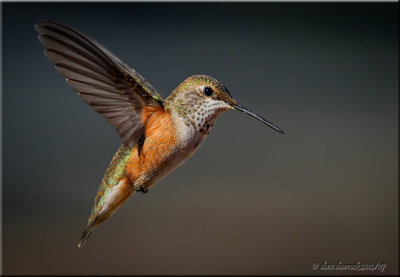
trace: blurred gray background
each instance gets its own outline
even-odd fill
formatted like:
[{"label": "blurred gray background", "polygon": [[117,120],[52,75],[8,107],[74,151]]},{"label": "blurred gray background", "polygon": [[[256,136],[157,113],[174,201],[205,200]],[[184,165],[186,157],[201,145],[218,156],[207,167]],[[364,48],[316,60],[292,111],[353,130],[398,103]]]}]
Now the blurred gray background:
[{"label": "blurred gray background", "polygon": [[[384,274],[398,273],[398,18],[398,3],[206,3],[3,3],[3,274],[379,274],[371,271],[312,271],[312,262],[374,263],[378,262],[387,264]],[[77,243],[86,224],[99,184],[108,165],[121,142],[114,129],[76,95],[44,55],[33,26],[41,20],[59,21],[90,35],[139,72],[165,97],[189,75],[204,74],[213,76],[225,84],[239,103],[266,117],[288,133],[281,135],[252,118],[238,112],[226,112],[217,121],[208,139],[195,155],[146,194],[136,194],[125,203],[119,211],[93,233],[84,248],[78,250]]]}]

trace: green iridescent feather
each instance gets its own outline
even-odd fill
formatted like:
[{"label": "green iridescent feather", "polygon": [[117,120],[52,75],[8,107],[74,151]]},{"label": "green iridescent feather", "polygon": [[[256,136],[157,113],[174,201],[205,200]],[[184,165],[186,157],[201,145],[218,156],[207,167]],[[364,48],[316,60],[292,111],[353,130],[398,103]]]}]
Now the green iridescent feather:
[{"label": "green iridescent feather", "polygon": [[131,155],[131,151],[136,146],[127,146],[123,144],[118,150],[111,162],[103,178],[101,183],[95,200],[95,204],[92,210],[88,221],[90,222],[93,218],[101,209],[104,203],[108,196],[111,192],[113,187],[116,186],[121,179],[122,178],[127,176],[127,172],[125,170],[126,165]]}]

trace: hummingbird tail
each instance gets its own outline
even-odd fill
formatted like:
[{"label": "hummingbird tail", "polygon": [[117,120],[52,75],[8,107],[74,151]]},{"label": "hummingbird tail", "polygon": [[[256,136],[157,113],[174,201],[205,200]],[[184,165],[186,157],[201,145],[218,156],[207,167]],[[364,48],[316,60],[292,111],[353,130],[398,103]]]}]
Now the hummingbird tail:
[{"label": "hummingbird tail", "polygon": [[[110,217],[123,203],[134,191],[134,189],[127,180],[125,177],[118,182],[118,185],[112,187],[106,197],[103,203],[99,206],[95,205],[92,210],[91,214],[89,218],[89,222],[82,235],[79,244],[78,242],[78,247],[81,247],[95,229],[99,225]],[[101,190],[99,195],[103,196],[104,194]],[[96,197],[96,201],[100,201],[98,197]]]},{"label": "hummingbird tail", "polygon": [[84,231],[78,244],[79,249],[84,244],[91,234],[93,230],[92,225],[93,224],[89,224]]}]

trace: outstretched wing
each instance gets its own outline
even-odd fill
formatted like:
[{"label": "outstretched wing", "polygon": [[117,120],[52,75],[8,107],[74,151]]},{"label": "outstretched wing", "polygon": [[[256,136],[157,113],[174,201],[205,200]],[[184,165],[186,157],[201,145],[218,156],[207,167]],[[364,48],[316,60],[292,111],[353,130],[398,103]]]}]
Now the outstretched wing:
[{"label": "outstretched wing", "polygon": [[66,77],[66,81],[81,97],[87,103],[94,109],[105,117],[110,124],[116,127],[118,133],[126,145],[135,145],[142,136],[144,131],[141,115],[144,106],[162,106],[163,100],[161,96],[142,76],[125,64],[94,40],[83,34],[67,26],[53,22],[42,22],[34,26],[39,33],[39,40],[45,48],[45,53],[62,75]]}]

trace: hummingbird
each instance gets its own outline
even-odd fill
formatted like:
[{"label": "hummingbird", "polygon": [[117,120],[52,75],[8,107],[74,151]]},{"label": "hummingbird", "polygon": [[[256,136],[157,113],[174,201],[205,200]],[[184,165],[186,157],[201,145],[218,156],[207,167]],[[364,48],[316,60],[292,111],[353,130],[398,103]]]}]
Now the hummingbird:
[{"label": "hummingbird", "polygon": [[96,227],[107,219],[135,192],[147,193],[155,184],[182,164],[199,148],[208,135],[217,117],[224,111],[237,110],[252,116],[280,133],[285,134],[280,128],[248,109],[238,104],[226,87],[214,78],[204,75],[194,75],[185,80],[165,99],[138,73],[93,39],[86,35],[70,27],[56,22],[45,21],[35,25],[39,40],[44,47],[46,56],[54,63],[56,69],[65,77],[67,82],[87,104],[104,117],[116,130],[123,142],[114,156],[100,184],[88,222],[77,247],[82,246]]}]

